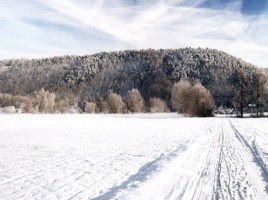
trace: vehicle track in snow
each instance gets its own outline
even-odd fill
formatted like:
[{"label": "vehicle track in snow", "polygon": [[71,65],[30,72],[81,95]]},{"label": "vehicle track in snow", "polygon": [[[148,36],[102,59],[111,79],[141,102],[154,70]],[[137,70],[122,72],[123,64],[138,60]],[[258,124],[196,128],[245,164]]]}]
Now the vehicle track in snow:
[{"label": "vehicle track in snow", "polygon": [[[142,200],[151,199],[195,199],[196,196],[199,199],[207,199],[211,198],[213,191],[213,185],[210,184],[211,180],[214,180],[216,164],[216,159],[214,157],[215,149],[217,152],[219,138],[214,133],[218,126],[218,121],[213,119],[208,122],[204,130],[199,131],[199,133],[190,143],[186,144],[185,150],[182,152],[176,153],[172,156],[168,156],[158,161],[157,165],[159,170],[151,173],[149,177],[141,182],[136,183],[137,187],[127,187],[122,189],[118,189],[117,194],[111,199],[138,199]],[[102,199],[101,197],[96,199]]]},{"label": "vehicle track in snow", "polygon": [[[18,126],[14,131],[11,126],[15,120],[10,121],[10,124],[1,129],[2,124],[0,124],[0,154],[4,157],[0,161],[0,199],[70,199],[93,199],[97,200],[112,199],[121,199],[188,200],[234,200],[238,199],[249,200],[268,200],[268,132],[265,125],[253,119],[215,118],[186,118],[154,119],[150,114],[150,119],[129,119],[114,117],[86,117],[74,127],[60,127],[55,123],[56,128],[46,130],[47,124],[40,123],[38,127],[28,129],[27,124],[21,133]],[[63,142],[58,148],[45,145],[50,142],[50,138]],[[36,139],[27,143],[32,137]],[[61,121],[62,117],[54,117]],[[10,143],[5,143],[5,138]],[[107,126],[100,126],[107,123]],[[68,120],[74,118],[70,116]],[[34,159],[30,159],[33,154]],[[38,132],[42,129],[42,133]]]},{"label": "vehicle track in snow", "polygon": [[[194,176],[191,178],[199,181],[195,188],[192,189],[192,194],[184,195],[178,199],[194,199],[233,200],[240,199],[247,200],[251,200],[260,199],[258,200],[268,199],[268,195],[267,186],[268,182],[266,165],[262,162],[262,158],[258,152],[257,147],[255,150],[254,141],[251,146],[244,136],[246,133],[251,132],[251,128],[249,124],[243,124],[244,126],[243,131],[239,131],[233,123],[234,119],[221,119],[219,123],[218,128],[214,129],[214,137],[213,141],[209,147],[210,150],[204,162],[203,167],[204,171],[210,170],[210,173],[206,174],[200,178]],[[209,199],[209,188],[213,187],[213,194]],[[204,182],[211,186],[206,189],[202,188]],[[212,182],[213,178],[211,178],[211,174],[215,175],[213,184]],[[197,191],[201,191],[204,193],[197,193]],[[260,132],[256,131],[255,135]],[[215,173],[211,172],[215,169]],[[207,195],[204,190],[208,192]],[[216,147],[212,145],[216,145]]]},{"label": "vehicle track in snow", "polygon": [[268,129],[263,129],[261,124],[257,124],[253,123],[248,124],[244,121],[238,120],[234,120],[232,123],[233,128],[237,134],[237,135],[254,157],[255,162],[258,164],[261,169],[262,170],[264,179],[268,182],[268,148],[267,150],[268,144]]},{"label": "vehicle track in snow", "polygon": [[[218,200],[234,200],[238,199],[249,200],[256,200],[254,199],[264,200],[268,199],[267,187],[266,168],[262,162],[261,158],[252,147],[248,144],[243,135],[244,133],[237,130],[232,122],[235,119],[215,119],[203,133],[203,137],[196,138],[195,142],[188,146],[186,151],[174,157],[168,162],[164,163],[160,163],[160,168],[163,169],[155,174],[149,179],[139,185],[137,189],[121,192],[123,195],[118,195],[118,199],[162,199],[205,200],[209,199]],[[156,188],[153,194],[147,192],[154,187]],[[246,126],[244,129],[248,131],[250,128]],[[183,170],[183,173],[178,173],[179,170]],[[165,175],[170,180],[165,180]],[[184,154],[189,156],[185,158]],[[187,165],[190,169],[186,169]]]},{"label": "vehicle track in snow", "polygon": [[218,164],[217,170],[217,174],[216,189],[214,199],[222,199],[226,200],[230,199],[260,199],[259,193],[258,189],[252,179],[252,173],[251,169],[256,168],[255,164],[250,164],[252,161],[252,157],[246,150],[244,146],[239,139],[230,122],[226,120],[223,120],[221,126],[221,149]]}]

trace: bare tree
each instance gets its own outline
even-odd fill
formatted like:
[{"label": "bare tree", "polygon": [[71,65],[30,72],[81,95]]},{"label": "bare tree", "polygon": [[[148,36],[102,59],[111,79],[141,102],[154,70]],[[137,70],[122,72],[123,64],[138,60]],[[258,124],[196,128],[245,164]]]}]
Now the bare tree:
[{"label": "bare tree", "polygon": [[95,113],[96,111],[96,107],[97,107],[96,103],[92,102],[86,102],[85,105],[85,112],[90,113]]},{"label": "bare tree", "polygon": [[148,102],[148,106],[151,113],[157,113],[170,112],[169,107],[168,109],[167,103],[163,100],[159,98],[150,98]]},{"label": "bare tree", "polygon": [[95,100],[97,108],[96,106],[96,112],[98,113],[100,112],[105,113],[109,113],[109,106],[107,102],[108,101],[105,101],[103,97],[98,93],[97,92]]},{"label": "bare tree", "polygon": [[171,95],[171,102],[173,109],[177,110],[177,112],[181,113],[185,113],[187,112],[189,96],[190,95],[191,87],[192,87],[189,81],[187,80],[182,80],[177,83],[176,82],[172,88]]},{"label": "bare tree", "polygon": [[20,107],[22,110],[22,112],[26,113],[30,113],[31,112],[33,108],[32,107],[32,102],[30,98],[28,97],[24,97],[23,102],[22,102]]},{"label": "bare tree", "polygon": [[19,98],[20,97],[9,94],[1,94],[0,92],[0,107],[3,107],[14,106],[18,108],[19,106]]},{"label": "bare tree", "polygon": [[76,109],[79,110],[78,105],[78,97],[73,94],[74,93],[69,92],[65,92],[65,95],[59,94],[56,95],[55,110],[57,112],[63,113],[67,113],[71,111],[72,109]]},{"label": "bare tree", "polygon": [[117,93],[110,92],[108,98],[109,109],[110,113],[124,113],[125,109],[125,105],[120,95],[116,94]]},{"label": "bare tree", "polygon": [[145,110],[145,105],[144,100],[139,91],[140,90],[135,89],[131,89],[133,90],[128,91],[126,99],[126,102],[128,110],[132,112],[144,112]]},{"label": "bare tree", "polygon": [[236,90],[234,98],[234,104],[239,112],[239,115],[242,119],[243,117],[243,113],[244,107],[246,103],[246,101],[248,94],[247,90],[248,92],[247,84],[248,86],[247,77],[245,71],[243,69],[239,69],[238,71],[237,69],[237,79],[238,79],[237,83]]},{"label": "bare tree", "polygon": [[192,116],[205,117],[213,116],[214,102],[212,97],[209,91],[199,82],[197,82],[191,89],[190,95],[188,101],[188,114]]},{"label": "bare tree", "polygon": [[37,108],[40,113],[50,113],[54,112],[55,101],[56,97],[55,93],[50,93],[49,91],[45,91],[43,87],[40,91],[35,92],[35,97],[33,101],[34,106]]},{"label": "bare tree", "polygon": [[267,95],[268,91],[267,91],[268,77],[264,72],[260,71],[255,71],[252,76],[253,84],[253,97],[255,102],[256,108],[256,117],[258,117],[261,115],[261,111],[260,109],[263,105],[265,102]]}]

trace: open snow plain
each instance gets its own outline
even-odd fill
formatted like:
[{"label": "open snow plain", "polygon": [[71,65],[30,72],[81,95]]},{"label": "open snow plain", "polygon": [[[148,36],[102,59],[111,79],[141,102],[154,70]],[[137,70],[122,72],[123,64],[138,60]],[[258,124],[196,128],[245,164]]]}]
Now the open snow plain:
[{"label": "open snow plain", "polygon": [[14,200],[21,199],[93,199],[97,200],[114,199],[152,200],[159,199],[200,199],[204,200],[215,199],[245,199],[264,200],[268,198],[268,119],[202,118],[185,118],[179,117],[175,114],[164,114],[162,115],[0,115],[0,199]]}]

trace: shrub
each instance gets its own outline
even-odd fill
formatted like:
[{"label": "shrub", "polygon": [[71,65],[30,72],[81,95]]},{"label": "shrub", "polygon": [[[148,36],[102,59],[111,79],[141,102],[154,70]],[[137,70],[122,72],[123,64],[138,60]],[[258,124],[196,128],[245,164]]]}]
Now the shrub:
[{"label": "shrub", "polygon": [[56,96],[55,93],[50,93],[49,91],[45,91],[43,87],[40,91],[36,92],[35,91],[35,96],[33,102],[34,107],[41,113],[52,113],[56,110],[54,110]]},{"label": "shrub", "polygon": [[20,106],[20,110],[21,109],[23,113],[34,113],[33,108],[32,102],[30,98],[29,97],[25,97],[24,96],[23,101]]},{"label": "shrub", "polygon": [[140,93],[137,89],[133,89],[129,91],[128,91],[126,99],[126,103],[128,110],[135,113],[136,112],[143,112],[145,111],[145,107],[144,100]]},{"label": "shrub", "polygon": [[63,95],[56,95],[55,104],[54,108],[55,112],[64,113],[71,113],[75,112],[72,110],[76,109],[78,113],[79,108],[78,107],[78,99],[73,93],[69,93],[67,92]]},{"label": "shrub", "polygon": [[32,102],[30,98],[31,97],[18,95],[4,94],[0,94],[0,107],[7,107],[14,106],[16,108],[21,109],[22,112],[25,113],[33,112],[32,103]]},{"label": "shrub", "polygon": [[18,96],[14,96],[10,94],[0,94],[0,107],[4,107],[13,106],[17,108],[21,107],[20,106],[20,98]]},{"label": "shrub", "polygon": [[109,112],[112,113],[124,113],[125,109],[125,105],[123,101],[122,100],[121,96],[115,93],[111,92],[110,91],[108,98]]},{"label": "shrub", "polygon": [[92,102],[86,102],[85,105],[85,112],[90,113],[95,113],[96,111],[96,107],[97,107],[96,103]]},{"label": "shrub", "polygon": [[16,112],[16,108],[13,106],[10,106],[2,108],[2,112],[6,114],[14,114]]},{"label": "shrub", "polygon": [[165,101],[158,98],[150,98],[148,102],[149,111],[152,113],[159,113],[166,112],[170,112],[169,108],[168,107],[166,102]]},{"label": "shrub", "polygon": [[188,108],[188,102],[191,89],[191,85],[189,81],[185,80],[181,80],[180,82],[174,84],[174,85],[171,92],[171,102],[173,109],[180,113],[186,113]]},{"label": "shrub", "polygon": [[192,87],[189,98],[188,114],[192,116],[205,117],[213,116],[213,114],[214,104],[213,99],[209,91],[199,82]]},{"label": "shrub", "polygon": [[110,108],[108,102],[103,100],[101,103],[101,110],[99,110],[103,113],[109,113],[110,112]]},{"label": "shrub", "polygon": [[96,112],[98,113],[100,112],[105,113],[109,113],[109,106],[107,102],[103,99],[104,98],[99,95],[101,94],[97,94],[96,97],[95,101],[96,103]]}]

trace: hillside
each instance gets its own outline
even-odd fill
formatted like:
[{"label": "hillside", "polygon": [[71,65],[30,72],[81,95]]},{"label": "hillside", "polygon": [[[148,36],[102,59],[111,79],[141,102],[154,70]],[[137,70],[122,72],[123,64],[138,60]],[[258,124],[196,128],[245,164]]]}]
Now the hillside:
[{"label": "hillside", "polygon": [[173,84],[183,78],[187,78],[191,80],[199,79],[204,86],[208,88],[211,92],[217,105],[231,105],[236,79],[235,75],[238,68],[243,68],[249,75],[256,67],[224,52],[212,49],[202,49],[184,48],[173,50],[169,49],[151,50],[153,49],[135,51],[131,50],[107,53],[105,52],[92,55],[80,56],[67,56],[39,59],[24,59],[4,60],[0,61],[0,93],[5,93],[25,95],[31,94],[35,91],[39,90],[43,87],[51,92],[55,92],[63,96],[68,93],[79,97],[80,100],[95,99],[97,93],[105,97],[110,89],[124,97],[129,89],[136,88],[139,90],[146,101],[151,97],[160,97],[170,103],[170,90]]}]

